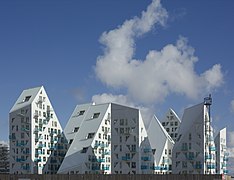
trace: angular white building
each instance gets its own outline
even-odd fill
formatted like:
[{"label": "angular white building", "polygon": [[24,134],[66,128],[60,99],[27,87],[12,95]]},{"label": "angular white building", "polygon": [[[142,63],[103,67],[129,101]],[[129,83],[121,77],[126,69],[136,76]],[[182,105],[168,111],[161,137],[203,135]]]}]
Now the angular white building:
[{"label": "angular white building", "polygon": [[216,173],[219,174],[227,174],[228,172],[227,168],[228,154],[226,144],[226,128],[224,128],[220,130],[218,134],[215,138],[216,154]]},{"label": "angular white building", "polygon": [[66,151],[66,142],[64,138],[62,133],[62,129],[48,97],[45,90],[43,86],[40,87],[24,90],[19,97],[10,111],[9,116],[9,122],[10,156],[10,174],[52,174],[56,173],[63,159],[63,157]]},{"label": "angular white building", "polygon": [[147,130],[148,137],[153,155],[152,160],[153,160],[153,164],[152,169],[154,174],[171,174],[172,172],[172,152],[174,144],[175,144],[173,140],[164,128],[156,116],[154,116],[151,121]]},{"label": "angular white building", "polygon": [[211,97],[207,97],[209,98],[205,98],[204,102],[189,108],[185,109],[180,127],[178,133],[178,138],[173,150],[173,163],[172,170],[173,174],[216,174],[216,153],[215,155],[216,150],[214,142],[213,133],[213,129],[211,125],[210,110],[211,103],[212,101]]},{"label": "angular white building", "polygon": [[107,103],[103,104],[85,104],[77,106],[71,116],[64,130],[65,135],[69,142],[70,146],[66,154],[65,158],[60,167],[58,173],[81,174],[91,174],[95,173],[102,174],[136,174],[147,173],[151,171],[150,166],[151,158],[150,160],[149,151],[145,151],[150,149],[149,144],[147,141],[147,135],[141,115],[138,109],[128,107],[111,103]]},{"label": "angular white building", "polygon": [[171,109],[169,109],[164,118],[162,121],[162,125],[174,141],[176,141],[176,140],[178,136],[178,132],[181,122],[181,121],[177,114]]},{"label": "angular white building", "polygon": [[97,105],[91,104],[83,104],[76,107],[69,120],[64,130],[64,133],[68,141],[70,146],[67,152],[63,162],[60,167],[58,173],[80,174],[99,173],[110,174],[111,170],[111,147],[110,143],[111,133],[111,121],[110,117],[111,111],[110,104],[101,104]]}]

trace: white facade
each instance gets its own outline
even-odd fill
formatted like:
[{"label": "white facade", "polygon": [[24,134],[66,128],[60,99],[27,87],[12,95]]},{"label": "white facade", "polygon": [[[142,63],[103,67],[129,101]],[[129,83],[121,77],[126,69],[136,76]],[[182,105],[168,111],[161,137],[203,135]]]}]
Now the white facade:
[{"label": "white facade", "polygon": [[62,129],[48,97],[43,86],[40,87],[24,90],[19,97],[10,111],[9,115],[10,153],[10,174],[40,174],[44,173],[51,174],[56,173],[63,159],[63,157],[66,151],[66,142],[64,138],[62,133]]},{"label": "white facade", "polygon": [[103,174],[134,174],[147,173],[150,169],[150,157],[148,156],[149,152],[144,149],[149,149],[149,144],[146,139],[147,135],[141,115],[138,109],[132,108],[111,103],[106,103],[104,104],[88,104],[78,105],[75,109],[66,126],[64,131],[70,145],[63,162],[59,169],[58,173],[83,174],[87,173],[90,174],[96,173]]},{"label": "white facade", "polygon": [[111,170],[111,160],[110,156],[111,150],[110,139],[111,131],[110,104],[101,104],[97,105],[91,104],[83,104],[76,107],[69,120],[64,130],[65,135],[70,145],[63,162],[60,167],[58,172],[63,174],[67,173],[72,174],[82,174],[99,173],[110,174]]},{"label": "white facade", "polygon": [[214,142],[213,133],[213,129],[211,126],[210,110],[211,101],[211,97],[205,99],[204,103],[199,104],[189,108],[185,109],[180,127],[178,133],[178,138],[173,150],[173,164],[172,169],[174,174],[216,174],[216,158],[215,152],[216,150]]},{"label": "white facade", "polygon": [[147,134],[141,115],[140,111],[137,109],[119,105],[115,104],[111,104],[111,117],[112,121],[111,126],[112,131],[111,132],[111,162],[112,174],[149,174],[152,170],[150,169],[151,163],[151,159],[150,148],[149,143],[147,138]]},{"label": "white facade", "polygon": [[164,118],[162,121],[162,125],[174,141],[176,141],[177,137],[178,137],[178,133],[179,127],[181,123],[181,120],[180,119],[175,112],[171,109],[169,109]]},{"label": "white facade", "polygon": [[226,145],[226,128],[224,128],[220,130],[218,134],[215,138],[216,154],[217,161],[216,166],[216,173],[219,174],[227,174],[228,172],[227,167],[228,155]]},{"label": "white facade", "polygon": [[172,152],[174,144],[174,141],[166,131],[156,116],[154,116],[151,121],[147,130],[149,140],[153,155],[152,160],[153,158],[153,167],[152,165],[153,173],[156,174],[171,174],[172,170]]}]

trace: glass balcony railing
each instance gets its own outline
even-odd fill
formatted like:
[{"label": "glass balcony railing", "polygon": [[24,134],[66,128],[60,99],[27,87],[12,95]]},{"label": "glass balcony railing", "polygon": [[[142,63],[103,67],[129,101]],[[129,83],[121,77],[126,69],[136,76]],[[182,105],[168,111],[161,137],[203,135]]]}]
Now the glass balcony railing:
[{"label": "glass balcony railing", "polygon": [[130,160],[130,157],[124,156],[122,156],[122,160],[126,161]]},{"label": "glass balcony railing", "polygon": [[141,165],[141,169],[144,170],[148,169],[148,166],[146,165]]},{"label": "glass balcony railing", "polygon": [[141,160],[146,161],[150,161],[151,158],[147,156],[143,157],[141,157]]},{"label": "glass balcony railing", "polygon": [[102,170],[110,170],[110,167],[109,166],[106,166],[102,167]]}]

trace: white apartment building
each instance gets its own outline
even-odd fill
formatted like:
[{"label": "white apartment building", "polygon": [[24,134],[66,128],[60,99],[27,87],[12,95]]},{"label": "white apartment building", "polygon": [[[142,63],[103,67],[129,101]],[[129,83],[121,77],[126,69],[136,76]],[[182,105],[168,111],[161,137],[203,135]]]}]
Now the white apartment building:
[{"label": "white apartment building", "polygon": [[154,174],[171,174],[172,172],[172,152],[174,144],[175,144],[173,140],[168,133],[164,128],[156,116],[154,116],[151,121],[147,130],[147,132],[149,140],[153,155],[152,160],[153,158],[153,164],[152,169]]},{"label": "white apartment building", "polygon": [[227,174],[228,172],[227,168],[228,154],[226,146],[226,128],[224,128],[220,130],[218,134],[215,138],[216,154],[216,173],[219,174]]},{"label": "white apartment building", "polygon": [[178,132],[181,122],[181,121],[177,114],[171,109],[169,109],[164,118],[162,121],[162,125],[165,129],[167,132],[176,143],[176,140],[178,136]]},{"label": "white apartment building", "polygon": [[210,108],[212,101],[211,97],[207,97],[209,98],[205,98],[204,102],[186,109],[185,110],[183,115],[181,124],[178,132],[178,136],[177,141],[173,149],[173,163],[172,170],[173,174],[216,174],[216,156],[215,152],[216,150],[214,142],[213,133],[213,129],[211,125]]},{"label": "white apartment building", "polygon": [[58,172],[63,174],[67,173],[72,174],[91,174],[95,173],[102,174],[134,174],[147,173],[150,169],[150,163],[151,159],[149,155],[149,144],[147,141],[147,135],[141,115],[138,109],[128,107],[111,103],[106,103],[104,104],[85,104],[77,106],[71,116],[64,130],[65,135],[70,145],[64,160],[61,165]]},{"label": "white apartment building", "polygon": [[100,174],[102,173],[107,174],[111,174],[111,147],[110,143],[111,139],[111,117],[110,119],[111,109],[110,104],[101,104],[97,105],[93,104],[84,104],[76,106],[76,107],[69,120],[64,130],[64,133],[68,141],[70,146],[62,163],[59,169],[58,173],[65,174],[67,173],[72,174],[85,174],[96,173]]},{"label": "white apartment building", "polygon": [[62,129],[48,97],[45,90],[43,86],[30,89],[24,90],[19,97],[10,111],[9,116],[9,122],[10,156],[10,174],[51,174],[56,173],[62,161],[66,151],[66,142],[64,138],[62,133]]},{"label": "white apartment building", "polygon": [[4,142],[0,142],[0,174],[8,174],[9,172],[9,145]]}]

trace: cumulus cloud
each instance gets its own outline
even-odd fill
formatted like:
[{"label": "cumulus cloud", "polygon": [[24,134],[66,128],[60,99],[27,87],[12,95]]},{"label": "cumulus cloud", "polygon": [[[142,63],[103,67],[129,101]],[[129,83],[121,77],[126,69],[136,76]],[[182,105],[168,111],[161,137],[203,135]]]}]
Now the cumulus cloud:
[{"label": "cumulus cloud", "polygon": [[104,53],[97,58],[97,62],[95,68],[96,75],[103,83],[110,87],[117,88],[126,88],[128,93],[127,96],[140,103],[149,104],[162,101],[171,93],[187,96],[189,98],[196,98],[200,95],[208,92],[219,87],[223,82],[223,75],[221,69],[221,65],[217,64],[201,74],[196,74],[194,67],[198,59],[194,54],[194,48],[188,45],[188,40],[183,37],[179,37],[175,44],[168,44],[160,50],[151,50],[143,60],[134,59],[134,53],[136,49],[135,44],[136,39],[153,29],[157,25],[163,26],[166,22],[168,15],[167,11],[162,7],[159,0],[153,0],[151,4],[147,8],[147,10],[142,12],[141,17],[135,17],[129,20],[126,20],[122,25],[115,29],[108,32],[104,32],[100,38],[100,42],[104,47]]},{"label": "cumulus cloud", "polygon": [[92,101],[98,104],[101,103],[106,103],[108,102],[115,103],[123,105],[128,106],[139,109],[141,112],[146,127],[148,126],[150,121],[153,116],[154,112],[152,107],[146,107],[134,105],[136,104],[130,100],[127,96],[123,95],[116,95],[104,93],[103,94],[99,94],[95,95],[92,97]]}]

